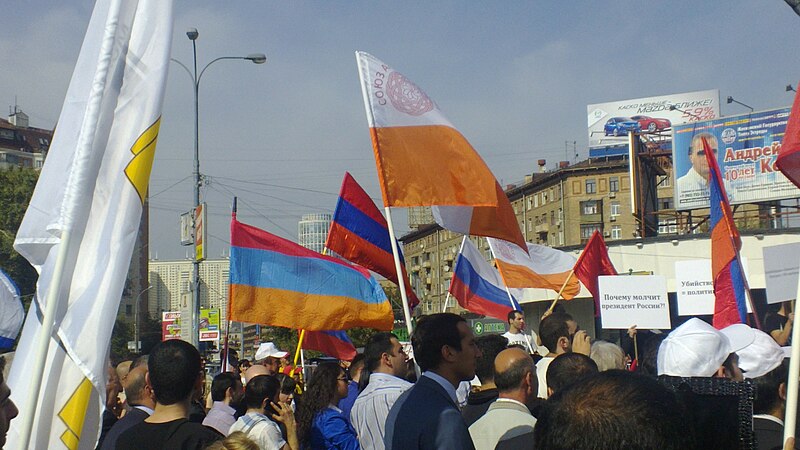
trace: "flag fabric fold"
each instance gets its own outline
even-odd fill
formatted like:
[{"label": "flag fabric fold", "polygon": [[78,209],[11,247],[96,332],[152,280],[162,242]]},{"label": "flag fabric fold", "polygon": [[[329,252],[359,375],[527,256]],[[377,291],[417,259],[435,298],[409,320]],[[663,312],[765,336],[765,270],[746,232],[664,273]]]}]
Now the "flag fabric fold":
[{"label": "flag fabric fold", "polygon": [[795,97],[783,138],[781,144],[781,148],[776,161],[776,165],[781,172],[793,183],[800,188],[800,94],[795,94]]},{"label": "flag fabric fold", "polygon": [[602,275],[617,275],[617,272],[612,263],[609,257],[605,243],[598,231],[595,231],[589,240],[574,266],[574,273],[592,295],[594,299],[595,307],[595,316],[599,317],[600,310],[599,305],[598,277]]},{"label": "flag fabric fold", "polygon": [[325,331],[306,331],[303,343],[303,347],[308,350],[314,350],[319,351],[329,356],[345,361],[352,361],[358,353],[344,330],[327,330]]},{"label": "flag fabric fold", "polygon": [[391,330],[393,326],[393,311],[382,288],[366,269],[348,263],[340,259],[323,255],[257,228],[239,222],[233,217],[231,224],[230,284],[230,320],[314,331],[348,329],[352,327],[369,327],[385,331]]},{"label": "flag fabric fold", "polygon": [[719,165],[707,140],[702,138],[704,150],[709,169],[710,215],[712,273],[715,297],[715,304],[712,325],[719,330],[735,323],[746,323],[747,316],[744,279],[741,269],[739,250],[741,249],[741,238],[735,225],[720,171]]},{"label": "flag fabric fold", "polygon": [[[397,273],[395,267],[387,222],[370,197],[348,172],[344,178],[326,243],[326,248],[352,262],[375,272],[398,284]],[[419,303],[419,299],[411,288],[401,252],[400,257],[409,305],[413,307]],[[401,248],[398,242],[398,250]]]},{"label": "flag fabric fold", "polygon": [[17,337],[25,317],[23,306],[21,302],[19,289],[10,277],[0,269],[0,350],[5,349],[10,349]]},{"label": "flag fabric fold", "polygon": [[509,312],[519,308],[518,302],[506,291],[499,273],[487,263],[479,251],[469,239],[464,239],[462,246],[462,250],[456,261],[450,286],[449,291],[457,300],[460,306],[470,311],[480,314],[497,318],[505,321]]},{"label": "flag fabric fold", "polygon": [[568,253],[546,246],[527,243],[528,253],[523,252],[520,248],[505,241],[489,238],[489,244],[493,251],[498,270],[506,286],[513,288],[541,288],[553,290],[558,293],[566,281],[562,295],[564,299],[570,300],[580,292],[580,281],[575,277],[570,277],[570,273],[576,262],[576,258]]},{"label": "flag fabric fold", "polygon": [[[94,448],[99,434],[100,412],[104,406],[108,348],[137,235],[155,150],[169,62],[172,32],[172,2],[159,0],[97,0],[67,92],[55,135],[29,206],[13,246],[39,273],[36,296],[28,315],[9,379],[13,398],[23,415],[36,410],[31,442],[21,442],[21,417],[12,422],[9,438],[11,448]],[[35,340],[50,291],[56,290],[57,311],[38,402],[28,405],[27,393],[32,390],[30,368],[35,355]],[[57,271],[56,261],[63,245],[66,257],[60,286],[52,285]]]},{"label": "flag fabric fold", "polygon": [[495,237],[511,241],[525,249],[525,244],[510,202],[486,164],[466,139],[449,121],[430,97],[408,78],[373,56],[363,52],[355,52],[376,162],[385,207],[433,206],[437,222],[445,228],[465,234]]}]

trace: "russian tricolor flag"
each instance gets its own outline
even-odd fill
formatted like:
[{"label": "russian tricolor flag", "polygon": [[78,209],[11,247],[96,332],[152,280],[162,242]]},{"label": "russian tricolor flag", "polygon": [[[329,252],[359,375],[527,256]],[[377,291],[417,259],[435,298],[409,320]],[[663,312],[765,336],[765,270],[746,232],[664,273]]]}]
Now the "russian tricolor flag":
[{"label": "russian tricolor flag", "polygon": [[715,328],[720,329],[736,323],[746,323],[747,316],[744,279],[739,258],[739,251],[741,247],[741,241],[739,233],[735,225],[717,160],[714,154],[717,149],[711,149],[707,139],[703,136],[702,140],[705,154],[709,169],[710,214],[712,270],[715,298],[715,308],[712,322]]},{"label": "russian tricolor flag", "polygon": [[476,313],[497,318],[505,321],[509,312],[519,308],[518,304],[505,288],[499,273],[488,264],[475,246],[470,240],[465,238],[462,245],[462,249],[456,262],[449,291],[458,301],[459,305],[468,310]]},{"label": "russian tricolor flag", "polygon": [[328,330],[326,331],[305,331],[303,343],[303,348],[310,350],[316,350],[335,358],[345,361],[352,361],[357,354],[357,351],[344,330]]},{"label": "russian tricolor flag", "polygon": [[[395,267],[387,222],[370,197],[349,173],[345,174],[326,244],[328,249],[350,261],[375,272],[398,284],[398,279]],[[400,256],[408,300],[411,308],[420,302],[411,288],[401,252]],[[398,243],[398,251],[402,247]]]}]

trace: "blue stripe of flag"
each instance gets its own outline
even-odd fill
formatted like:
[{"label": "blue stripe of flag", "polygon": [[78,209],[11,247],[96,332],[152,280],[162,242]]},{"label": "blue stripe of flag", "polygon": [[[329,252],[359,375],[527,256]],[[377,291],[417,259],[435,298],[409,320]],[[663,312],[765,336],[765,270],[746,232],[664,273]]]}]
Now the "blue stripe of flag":
[{"label": "blue stripe of flag", "polygon": [[491,283],[482,277],[477,273],[468,259],[461,254],[455,268],[454,276],[458,277],[463,283],[469,287],[471,293],[493,303],[506,307],[513,306],[510,302],[508,293],[503,289]]},{"label": "blue stripe of flag", "polygon": [[[336,223],[388,253],[392,253],[391,243],[389,239],[389,232],[387,227],[379,223],[343,198],[339,197],[333,219]],[[401,252],[400,257],[402,262],[403,257]],[[397,249],[400,250],[399,244]]]}]

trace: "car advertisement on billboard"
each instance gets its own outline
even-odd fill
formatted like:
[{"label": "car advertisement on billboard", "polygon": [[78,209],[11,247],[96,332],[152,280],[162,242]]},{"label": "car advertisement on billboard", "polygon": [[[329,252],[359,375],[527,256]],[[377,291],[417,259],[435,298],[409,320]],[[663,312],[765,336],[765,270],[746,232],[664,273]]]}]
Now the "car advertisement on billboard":
[{"label": "car advertisement on billboard", "polygon": [[173,339],[180,339],[181,337],[180,312],[176,311],[177,312],[162,312],[162,341]]},{"label": "car advertisement on billboard", "polygon": [[589,148],[606,147],[627,144],[628,131],[656,133],[668,133],[673,126],[690,122],[717,119],[720,115],[718,89],[693,92],[588,105]]},{"label": "car advertisement on billboard", "polygon": [[788,119],[790,108],[783,108],[676,126],[673,130],[673,162],[675,181],[674,185],[675,205],[676,210],[685,210],[709,207],[708,168],[703,150],[702,137],[705,137],[717,157],[727,194],[732,204],[753,203],[800,197],[800,192],[775,166]]}]

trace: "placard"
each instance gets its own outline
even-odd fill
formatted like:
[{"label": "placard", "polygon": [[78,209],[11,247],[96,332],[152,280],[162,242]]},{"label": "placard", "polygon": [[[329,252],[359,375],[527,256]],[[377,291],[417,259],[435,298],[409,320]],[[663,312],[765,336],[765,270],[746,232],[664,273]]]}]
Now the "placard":
[{"label": "placard", "polygon": [[645,275],[641,276],[599,276],[598,281],[600,300],[600,311],[603,329],[627,329],[635,325],[640,329],[671,329],[668,300],[665,277],[658,275]]},{"label": "placard", "polygon": [[767,295],[767,303],[772,304],[795,299],[797,293],[798,277],[798,272],[800,272],[800,243],[789,243],[780,245],[764,247],[762,249],[764,261],[764,267],[766,291]]},{"label": "placard", "polygon": [[[675,263],[676,291],[677,297],[678,315],[685,316],[712,315],[714,311],[714,304],[715,300],[713,286],[713,278],[711,272],[711,259],[699,259],[697,260],[679,261]],[[742,263],[745,275],[748,271],[748,260],[742,256]],[[748,301],[747,308],[748,313],[753,312]]]}]

